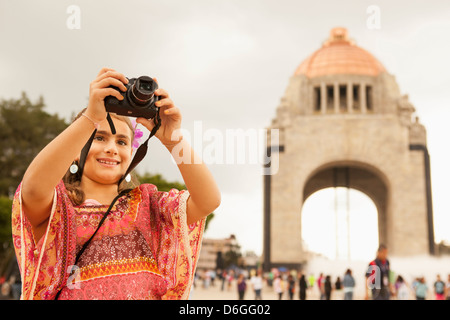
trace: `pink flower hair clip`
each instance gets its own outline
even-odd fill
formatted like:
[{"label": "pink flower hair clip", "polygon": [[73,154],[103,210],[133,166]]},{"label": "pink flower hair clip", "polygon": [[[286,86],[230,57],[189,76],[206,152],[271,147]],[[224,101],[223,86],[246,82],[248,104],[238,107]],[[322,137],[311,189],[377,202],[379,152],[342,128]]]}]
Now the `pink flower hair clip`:
[{"label": "pink flower hair clip", "polygon": [[134,129],[134,138],[132,143],[132,147],[135,149],[137,149],[139,147],[141,138],[143,137],[143,131],[137,128],[138,123],[136,123],[136,121],[134,118],[130,120],[132,124]]}]

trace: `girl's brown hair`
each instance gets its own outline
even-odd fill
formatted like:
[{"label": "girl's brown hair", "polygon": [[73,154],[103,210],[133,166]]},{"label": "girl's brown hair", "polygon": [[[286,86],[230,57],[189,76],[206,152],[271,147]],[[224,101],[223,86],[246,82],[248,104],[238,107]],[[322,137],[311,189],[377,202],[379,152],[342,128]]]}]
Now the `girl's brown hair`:
[{"label": "girl's brown hair", "polygon": [[[81,181],[81,176],[76,174],[72,174],[68,169],[63,178],[64,183],[69,197],[72,202],[75,206],[82,204],[85,200],[85,195],[80,185]],[[124,179],[118,186],[118,190],[119,194],[122,190],[134,188],[140,184],[134,172],[130,172],[132,179],[127,183]],[[110,116],[126,123],[130,129],[132,134],[131,137],[131,143],[134,139],[135,130],[129,118],[124,116],[118,115],[110,112]],[[72,123],[76,121],[82,114],[86,109],[85,107],[73,120]],[[78,160],[74,162],[79,166]]]}]

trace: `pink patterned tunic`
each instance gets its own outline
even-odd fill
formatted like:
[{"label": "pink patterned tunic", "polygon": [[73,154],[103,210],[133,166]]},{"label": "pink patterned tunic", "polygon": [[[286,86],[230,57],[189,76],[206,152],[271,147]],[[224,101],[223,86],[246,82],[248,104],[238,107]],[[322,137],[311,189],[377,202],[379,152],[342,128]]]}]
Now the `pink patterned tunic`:
[{"label": "pink patterned tunic", "polygon": [[58,291],[62,289],[59,299],[187,299],[193,279],[197,261],[200,251],[205,219],[188,226],[186,222],[186,204],[189,193],[184,190],[180,191],[173,189],[168,192],[160,192],[154,185],[146,184],[141,185],[117,200],[105,221],[77,263],[74,274],[69,275],[77,253],[94,232],[108,207],[93,200],[87,201],[79,206],[74,206],[67,195],[64,183],[60,182],[56,188],[48,227],[44,236],[35,244],[31,226],[24,213],[21,203],[21,184],[17,189],[14,199],[12,216],[13,238],[22,278],[22,299],[54,299]]}]

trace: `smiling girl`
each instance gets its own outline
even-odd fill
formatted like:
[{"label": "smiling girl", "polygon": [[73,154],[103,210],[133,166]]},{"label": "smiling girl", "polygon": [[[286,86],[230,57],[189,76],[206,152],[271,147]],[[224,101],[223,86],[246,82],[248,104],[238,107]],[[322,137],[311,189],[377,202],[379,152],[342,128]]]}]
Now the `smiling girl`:
[{"label": "smiling girl", "polygon": [[[131,162],[135,129],[127,117],[111,114],[117,132],[113,135],[105,116],[104,97],[111,95],[121,100],[121,94],[109,86],[114,86],[125,92],[128,80],[124,75],[112,69],[103,68],[91,84],[88,107],[80,113],[70,126],[46,146],[30,164],[15,194],[12,215],[14,244],[22,278],[22,299],[186,299],[189,294],[199,253],[206,216],[215,210],[220,204],[220,192],[209,170],[182,137],[173,142],[174,133],[181,128],[181,113],[164,89],[159,89],[154,93],[161,98],[155,105],[160,108],[161,126],[155,135],[170,153],[175,146],[191,155],[191,160],[177,164],[187,189],[161,192],[152,184],[142,184],[124,193],[120,192],[131,185],[121,181]],[[83,170],[79,170],[80,152],[95,128],[97,130],[87,156]],[[154,126],[153,120],[138,118],[137,122],[151,131]]]}]

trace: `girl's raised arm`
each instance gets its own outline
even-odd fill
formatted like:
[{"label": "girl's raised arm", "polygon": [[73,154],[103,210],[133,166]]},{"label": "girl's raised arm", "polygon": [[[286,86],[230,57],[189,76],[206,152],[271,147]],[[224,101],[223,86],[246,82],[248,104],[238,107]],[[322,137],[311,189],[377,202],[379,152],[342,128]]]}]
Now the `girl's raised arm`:
[{"label": "girl's raised arm", "polygon": [[45,232],[50,214],[55,187],[63,177],[70,165],[80,154],[81,150],[86,143],[96,126],[96,124],[106,119],[106,113],[103,100],[106,96],[111,95],[119,99],[123,99],[118,91],[108,87],[113,85],[125,90],[125,86],[122,84],[128,82],[125,76],[111,69],[104,68],[100,72],[97,77],[90,85],[90,90],[89,103],[84,115],[74,122],[52,141],[36,156],[27,169],[22,180],[21,193],[24,212],[32,227],[36,243]]}]

